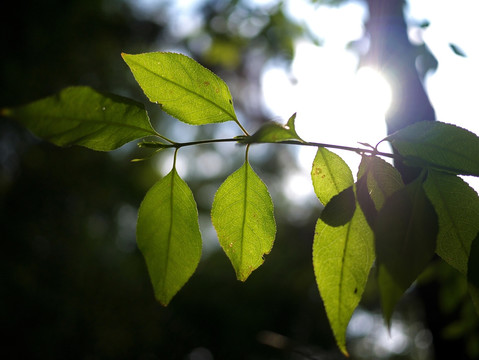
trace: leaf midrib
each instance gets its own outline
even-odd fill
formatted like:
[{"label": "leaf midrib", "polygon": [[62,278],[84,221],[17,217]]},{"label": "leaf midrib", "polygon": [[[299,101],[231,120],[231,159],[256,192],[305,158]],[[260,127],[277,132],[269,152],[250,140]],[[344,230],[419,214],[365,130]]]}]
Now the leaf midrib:
[{"label": "leaf midrib", "polygon": [[241,233],[240,258],[240,266],[242,269],[244,254],[245,231],[246,226],[247,212],[247,208],[248,200],[247,202],[248,186],[248,165],[246,161],[245,163],[244,190],[243,208],[244,208],[243,214],[242,225]]},{"label": "leaf midrib", "polygon": [[236,116],[232,115],[229,111],[220,106],[215,102],[200,94],[186,87],[167,78],[161,75],[156,73],[143,65],[135,61],[133,61],[136,65],[142,68],[148,72],[160,78],[165,81],[170,83],[188,92],[197,96],[207,102],[211,104],[219,109],[229,116],[230,116],[232,120],[237,121]]},{"label": "leaf midrib", "polygon": [[50,134],[49,138],[63,135],[75,130],[75,129],[84,124],[107,125],[114,126],[120,128],[129,128],[135,130],[140,130],[149,133],[153,135],[157,135],[156,131],[151,129],[139,127],[139,126],[112,121],[97,120],[93,120],[87,119],[79,120],[78,118],[65,116],[47,116],[46,118],[53,120],[63,119],[77,123],[77,125],[58,133]]},{"label": "leaf midrib", "polygon": [[166,253],[166,261],[164,261],[165,266],[164,267],[164,280],[162,286],[162,293],[166,295],[166,291],[168,274],[168,270],[169,264],[172,234],[173,225],[174,221],[173,222],[174,212],[174,195],[175,185],[174,187],[176,171],[173,169],[171,173],[171,183],[170,187],[171,191],[170,201],[169,205],[170,209],[170,218],[167,239],[167,245],[165,255]]},{"label": "leaf midrib", "polygon": [[340,289],[338,299],[338,321],[341,321],[342,309],[343,308],[341,305],[342,301],[342,297],[344,282],[344,278],[343,280],[344,275],[345,261],[349,236],[351,230],[352,220],[348,223],[348,224],[346,233],[344,246],[342,260],[341,258],[342,264],[340,274]]}]

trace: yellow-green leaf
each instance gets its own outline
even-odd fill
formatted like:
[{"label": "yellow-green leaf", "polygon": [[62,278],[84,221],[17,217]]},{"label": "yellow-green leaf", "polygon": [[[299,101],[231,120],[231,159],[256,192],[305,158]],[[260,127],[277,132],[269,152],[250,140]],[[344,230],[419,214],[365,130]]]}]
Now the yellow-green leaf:
[{"label": "yellow-green leaf", "polygon": [[165,112],[186,123],[194,125],[199,125],[223,122],[232,120],[238,122],[233,106],[231,94],[225,82],[216,75],[192,59],[182,54],[163,52],[153,52],[133,55],[122,53],[123,58],[130,68],[135,78],[151,102],[159,104]]},{"label": "yellow-green leaf", "polygon": [[77,145],[100,151],[109,151],[117,148],[135,139],[158,134],[151,126],[148,116],[143,105],[132,100],[115,95],[101,93],[84,86],[66,88],[57,94],[20,107],[2,110],[2,114],[16,119],[37,136],[58,146],[68,146]]},{"label": "yellow-green leaf", "polygon": [[190,189],[186,183],[180,178],[174,168],[169,174],[160,180],[149,190],[141,204],[139,211],[137,227],[137,242],[140,250],[144,256],[157,300],[166,306],[177,292],[181,289],[195,271],[201,256],[201,236],[199,228],[197,207]]},{"label": "yellow-green leaf", "polygon": [[253,170],[247,160],[244,165],[228,177],[218,190],[215,196],[211,214],[212,222],[216,230],[220,244],[233,265],[238,279],[244,282],[252,272],[262,264],[264,260],[263,256],[271,251],[276,233],[276,227],[273,210],[273,204],[266,186]]},{"label": "yellow-green leaf", "polygon": [[356,210],[350,222],[342,226],[334,227],[328,225],[319,218],[315,230],[313,250],[313,262],[317,285],[324,303],[327,315],[338,345],[341,351],[346,355],[346,329],[351,317],[361,298],[375,257],[373,234],[360,208],[356,205]]},{"label": "yellow-green leaf", "polygon": [[352,185],[353,185],[354,181],[350,168],[340,156],[324,148],[318,148],[318,150],[313,163],[311,174],[314,191],[322,204],[325,205],[329,202],[331,198]]}]

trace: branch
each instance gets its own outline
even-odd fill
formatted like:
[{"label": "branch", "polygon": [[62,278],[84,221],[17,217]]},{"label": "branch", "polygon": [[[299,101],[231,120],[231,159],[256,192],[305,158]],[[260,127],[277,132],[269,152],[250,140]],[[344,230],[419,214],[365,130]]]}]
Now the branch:
[{"label": "branch", "polygon": [[323,143],[291,140],[287,140],[276,142],[247,142],[243,141],[251,136],[239,136],[234,138],[210,139],[179,143],[173,142],[171,144],[167,144],[156,141],[143,141],[138,144],[139,147],[162,149],[172,148],[179,149],[183,147],[215,143],[236,142],[243,145],[258,144],[281,144],[303,146],[308,146],[324,148],[330,148],[355,152],[359,154],[370,154],[395,159],[401,159],[401,156],[391,153],[387,153],[379,151],[375,148],[366,148],[352,147],[340,145]]}]

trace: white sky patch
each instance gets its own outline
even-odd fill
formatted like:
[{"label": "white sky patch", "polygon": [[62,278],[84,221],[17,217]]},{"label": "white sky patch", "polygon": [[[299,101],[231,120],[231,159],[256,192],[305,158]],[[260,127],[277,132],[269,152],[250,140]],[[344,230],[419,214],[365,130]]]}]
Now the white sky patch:
[{"label": "white sky patch", "polygon": [[[265,70],[262,80],[265,102],[276,121],[285,122],[293,112],[297,112],[296,128],[298,132],[305,140],[357,147],[357,142],[367,142],[373,145],[386,136],[385,112],[390,101],[390,91],[378,74],[368,70],[356,73],[358,58],[345,49],[347,42],[360,38],[367,13],[359,3],[352,2],[340,7],[314,6],[306,0],[286,1],[286,8],[293,19],[306,22],[311,28],[314,34],[325,40],[321,48],[305,42],[298,42],[290,74],[280,67],[268,66]],[[438,120],[459,125],[479,135],[479,108],[476,104],[479,96],[479,45],[475,36],[479,33],[479,23],[475,19],[479,6],[479,2],[472,0],[450,1],[410,0],[407,15],[418,21],[429,19],[431,25],[423,33],[423,38],[439,62],[438,70],[427,77],[426,86]],[[298,159],[306,174],[310,169],[315,149],[298,149]],[[350,165],[354,174],[359,163],[359,156],[353,153],[338,152]],[[449,47],[450,42],[457,45],[466,53],[466,58],[457,56]],[[479,179],[469,177],[467,181],[478,189]]]},{"label": "white sky patch", "polygon": [[[479,2],[472,0],[445,1],[441,2],[410,0],[409,15],[416,20],[426,19],[430,20],[430,25],[424,32],[424,40],[438,60],[439,64],[437,71],[429,76],[427,83],[427,89],[436,111],[438,120],[445,122],[453,123],[479,134],[479,108],[476,104],[479,97],[479,69],[477,65],[479,61],[479,44],[476,39],[479,32],[479,24],[476,19],[479,8]],[[453,53],[449,46],[450,42],[463,50],[467,57],[460,57]]]}]

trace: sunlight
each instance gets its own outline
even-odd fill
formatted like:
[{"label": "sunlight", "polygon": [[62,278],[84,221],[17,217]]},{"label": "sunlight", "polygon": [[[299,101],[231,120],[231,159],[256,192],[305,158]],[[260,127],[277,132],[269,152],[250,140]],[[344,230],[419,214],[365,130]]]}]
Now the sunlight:
[{"label": "sunlight", "polygon": [[[297,112],[296,130],[301,137],[308,141],[354,146],[363,141],[374,145],[386,136],[385,114],[391,102],[391,89],[382,76],[371,68],[362,68],[357,71],[357,57],[351,53],[327,46],[319,47],[306,43],[298,43],[290,74],[278,66],[269,66],[262,78],[264,100],[276,121],[283,122],[293,113]],[[312,148],[297,149],[298,160],[305,172],[309,172],[316,149]],[[348,162],[354,173],[361,159],[357,154],[343,151],[340,155]]]},{"label": "sunlight", "polygon": [[384,117],[391,104],[392,96],[391,86],[388,83],[380,73],[374,69],[369,67],[364,67],[359,69],[356,75],[356,82],[359,105],[361,108],[361,113],[365,115],[370,114],[376,116]]}]

